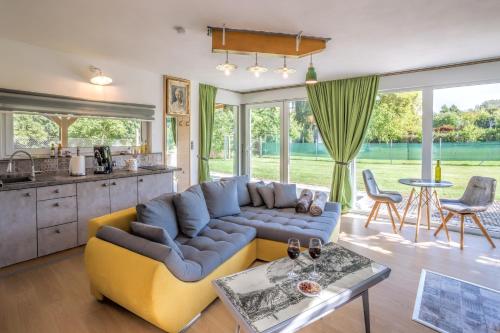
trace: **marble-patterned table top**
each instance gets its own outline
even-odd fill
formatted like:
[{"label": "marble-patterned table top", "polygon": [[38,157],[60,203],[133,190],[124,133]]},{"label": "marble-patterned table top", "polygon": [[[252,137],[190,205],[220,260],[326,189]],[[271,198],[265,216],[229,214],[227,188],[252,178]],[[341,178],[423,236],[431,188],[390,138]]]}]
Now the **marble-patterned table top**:
[{"label": "marble-patterned table top", "polygon": [[296,272],[300,274],[297,280],[290,280],[287,274],[293,267],[292,259],[284,258],[255,267],[248,270],[218,279],[213,282],[218,294],[239,322],[248,330],[259,333],[283,331],[291,323],[301,321],[312,322],[311,314],[318,315],[322,309],[330,311],[354,298],[374,284],[378,283],[389,275],[390,269],[334,243],[330,243],[323,246],[321,257],[317,261],[316,267],[321,276],[319,283],[322,287],[321,293],[316,297],[306,297],[299,292],[296,287],[298,281],[305,280],[313,268],[312,260],[306,252],[301,254],[297,261]]}]

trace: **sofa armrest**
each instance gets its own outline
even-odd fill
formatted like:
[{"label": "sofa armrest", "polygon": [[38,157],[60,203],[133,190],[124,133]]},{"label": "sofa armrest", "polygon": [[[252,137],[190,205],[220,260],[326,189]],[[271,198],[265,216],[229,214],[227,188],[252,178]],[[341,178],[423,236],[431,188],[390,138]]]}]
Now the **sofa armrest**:
[{"label": "sofa armrest", "polygon": [[91,219],[88,223],[88,239],[94,237],[100,229],[104,226],[110,226],[118,228],[128,232],[130,231],[130,223],[137,220],[136,207],[132,207],[127,209],[121,210],[116,212]]}]

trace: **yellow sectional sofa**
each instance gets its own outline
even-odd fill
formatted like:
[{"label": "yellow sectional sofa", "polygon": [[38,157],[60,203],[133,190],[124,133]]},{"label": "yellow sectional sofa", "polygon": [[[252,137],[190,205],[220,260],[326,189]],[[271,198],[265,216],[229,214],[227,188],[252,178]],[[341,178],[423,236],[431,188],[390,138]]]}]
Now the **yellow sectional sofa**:
[{"label": "yellow sectional sofa", "polygon": [[[105,226],[111,226],[129,232],[129,223],[137,220],[135,207],[92,219],[89,223],[89,237],[85,252],[85,263],[90,282],[90,290],[97,300],[101,300],[106,297],[127,309],[156,326],[168,332],[179,332],[193,321],[216,297],[210,281],[220,277],[241,271],[247,268],[256,260],[270,261],[282,257],[286,254],[287,243],[257,237],[251,241],[201,280],[190,282],[186,282],[179,279],[161,262],[96,237],[97,232]],[[337,241],[340,228],[340,215],[330,237],[330,241]]]}]

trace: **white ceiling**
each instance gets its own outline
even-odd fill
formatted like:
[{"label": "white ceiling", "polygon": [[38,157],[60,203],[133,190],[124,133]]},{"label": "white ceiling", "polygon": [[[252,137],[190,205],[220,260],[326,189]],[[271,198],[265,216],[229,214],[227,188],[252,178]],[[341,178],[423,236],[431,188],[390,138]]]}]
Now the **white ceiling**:
[{"label": "white ceiling", "polygon": [[[21,41],[40,46],[91,57],[113,60],[161,74],[168,74],[197,80],[232,90],[245,91],[303,83],[309,59],[289,60],[289,67],[297,68],[298,72],[286,80],[271,71],[257,79],[244,70],[255,60],[248,56],[233,56],[229,59],[240,67],[230,78],[215,70],[215,66],[224,60],[224,55],[211,53],[211,41],[206,32],[206,25],[221,26],[224,22],[227,27],[289,33],[302,31],[306,34],[332,38],[325,51],[313,58],[320,80],[396,71],[496,57],[500,56],[500,0],[308,0],[238,0],[182,0],[172,1],[158,0],[0,0],[0,37]],[[262,57],[260,63],[274,69],[282,64],[281,58]],[[187,33],[181,36],[172,29],[176,24],[186,28]]]}]

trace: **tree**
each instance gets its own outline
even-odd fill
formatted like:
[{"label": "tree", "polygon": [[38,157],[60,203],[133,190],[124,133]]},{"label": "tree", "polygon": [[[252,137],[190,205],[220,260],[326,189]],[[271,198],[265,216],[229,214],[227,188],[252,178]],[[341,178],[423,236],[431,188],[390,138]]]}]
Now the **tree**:
[{"label": "tree", "polygon": [[235,125],[235,116],[234,111],[232,106],[225,105],[222,109],[215,109],[213,132],[212,137],[212,145],[211,149],[212,155],[216,155],[218,158],[224,151],[224,142],[228,136],[230,140],[234,137]]},{"label": "tree", "polygon": [[308,101],[295,101],[294,104],[295,106],[294,111],[291,115],[291,119],[290,124],[291,128],[290,132],[290,136],[293,142],[304,143],[314,143],[314,131],[315,122],[310,105]]},{"label": "tree", "polygon": [[44,116],[38,115],[15,114],[13,118],[13,124],[15,145],[16,147],[35,148],[47,147],[52,143],[57,143],[59,136],[59,129],[58,125],[48,118]]},{"label": "tree", "polygon": [[433,126],[434,128],[438,128],[444,126],[448,126],[455,129],[458,128],[462,127],[462,123],[461,116],[459,113],[447,111],[442,111],[433,116]]},{"label": "tree", "polygon": [[406,92],[402,93],[385,93],[379,94],[375,104],[372,116],[366,138],[367,142],[406,142],[417,137],[421,137],[421,96],[420,92]]},{"label": "tree", "polygon": [[71,125],[68,130],[68,135],[70,139],[80,139],[77,144],[86,144],[90,145],[97,144],[112,144],[113,141],[122,140],[126,143],[130,142],[134,142],[140,129],[140,121],[123,120],[119,119],[87,118],[78,118],[76,122]]}]

